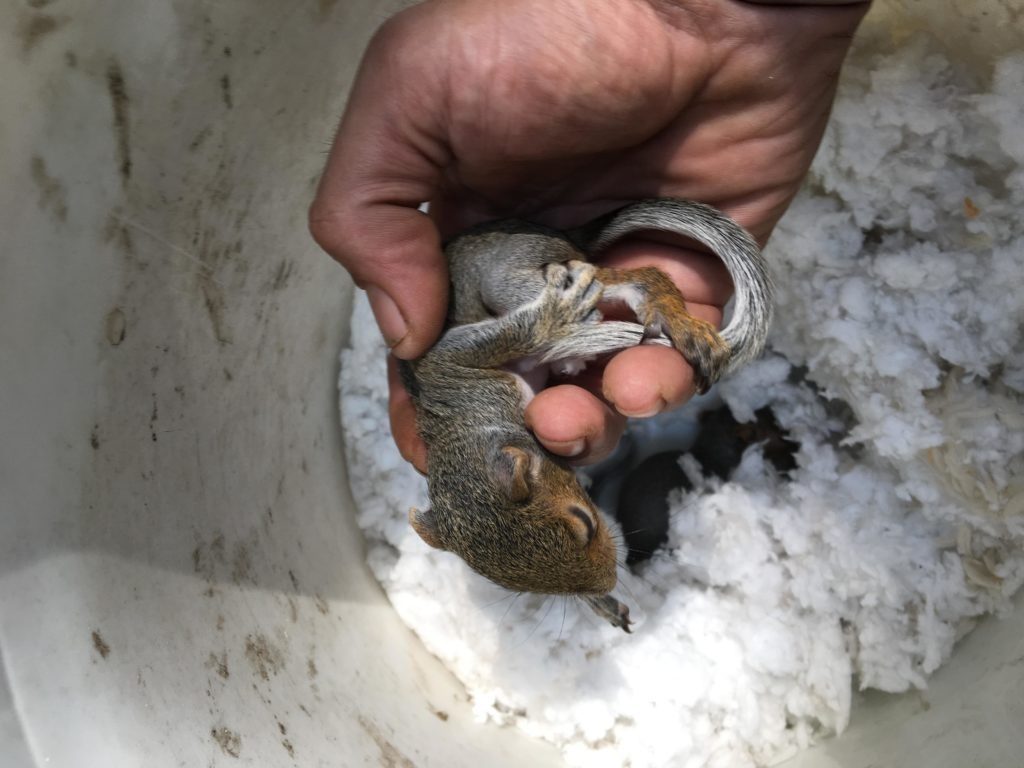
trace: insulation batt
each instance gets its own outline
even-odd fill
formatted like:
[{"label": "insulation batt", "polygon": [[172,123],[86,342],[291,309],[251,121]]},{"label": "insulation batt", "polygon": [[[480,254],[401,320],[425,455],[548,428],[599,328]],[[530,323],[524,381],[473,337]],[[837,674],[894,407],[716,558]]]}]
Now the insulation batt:
[{"label": "insulation batt", "polygon": [[[847,725],[856,687],[894,692],[923,687],[979,616],[1005,609],[1024,578],[1024,221],[1024,55],[1002,59],[984,79],[961,71],[922,37],[885,54],[855,51],[848,63],[830,126],[804,189],[780,225],[767,251],[780,292],[770,352],[717,387],[717,395],[741,422],[766,405],[800,447],[793,477],[780,478],[752,448],[728,483],[705,479],[683,458],[697,486],[690,494],[674,493],[668,545],[616,590],[643,621],[632,636],[610,627],[569,598],[509,594],[470,571],[458,557],[429,549],[408,526],[406,510],[427,505],[424,481],[397,454],[387,426],[384,348],[363,298],[354,307],[352,346],[341,353],[341,411],[351,482],[371,566],[400,616],[467,687],[479,718],[508,723],[559,746],[570,765],[740,768],[770,764]],[[698,403],[641,429],[641,438],[691,419]]]}]

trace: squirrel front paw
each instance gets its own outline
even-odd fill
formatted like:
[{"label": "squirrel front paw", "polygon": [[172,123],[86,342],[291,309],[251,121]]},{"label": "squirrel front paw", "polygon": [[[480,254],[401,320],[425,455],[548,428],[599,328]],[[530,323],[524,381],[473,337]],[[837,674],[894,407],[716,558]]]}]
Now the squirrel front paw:
[{"label": "squirrel front paw", "polygon": [[537,305],[543,320],[553,327],[574,325],[587,322],[596,322],[601,319],[597,306],[602,294],[602,285],[595,280],[596,269],[593,265],[583,261],[574,260],[566,263],[554,263],[544,266],[545,287],[538,299]]}]

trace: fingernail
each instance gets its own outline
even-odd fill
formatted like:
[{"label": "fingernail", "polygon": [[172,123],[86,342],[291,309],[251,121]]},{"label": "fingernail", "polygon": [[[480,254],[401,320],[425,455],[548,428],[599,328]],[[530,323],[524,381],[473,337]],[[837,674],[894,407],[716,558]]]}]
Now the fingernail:
[{"label": "fingernail", "polygon": [[619,405],[611,395],[607,388],[603,388],[603,396],[612,407],[620,414],[628,418],[648,418],[657,415],[663,411],[667,404],[663,398],[657,397],[652,405],[645,409],[634,410],[630,410]]},{"label": "fingernail", "polygon": [[586,440],[583,438],[571,441],[559,442],[545,441],[545,445],[549,450],[558,455],[568,458],[572,458],[581,455],[584,451],[586,447]]},{"label": "fingernail", "polygon": [[629,411],[616,405],[617,410],[623,415],[629,418],[649,418],[659,414],[664,410],[667,404],[663,399],[658,398],[652,407],[645,409],[633,411]]},{"label": "fingernail", "polygon": [[388,294],[378,287],[371,286],[367,288],[367,295],[376,320],[386,343],[389,348],[394,348],[404,339],[408,332],[405,320],[394,301]]}]

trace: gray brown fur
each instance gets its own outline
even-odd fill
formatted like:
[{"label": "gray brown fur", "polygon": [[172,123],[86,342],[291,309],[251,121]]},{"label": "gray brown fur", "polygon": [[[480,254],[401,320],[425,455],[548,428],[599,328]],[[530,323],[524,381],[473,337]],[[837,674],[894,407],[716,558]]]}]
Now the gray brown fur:
[{"label": "gray brown fur", "polygon": [[[603,354],[637,344],[664,330],[708,385],[728,367],[756,355],[763,346],[771,313],[771,287],[760,251],[740,228],[706,205],[662,198],[630,205],[570,234],[509,220],[475,227],[452,240],[446,248],[453,288],[448,331],[421,359],[400,365],[403,379],[416,405],[418,429],[428,448],[428,487],[432,509],[410,511],[410,521],[427,543],[460,555],[472,568],[498,584],[516,591],[579,595],[614,625],[629,629],[628,610],[608,595],[616,583],[617,551],[606,524],[565,461],[546,452],[527,429],[523,417],[524,393],[515,375],[502,367],[523,359],[545,362]],[[734,279],[737,303],[723,340],[706,328],[684,340],[689,324],[645,310],[672,293],[659,307],[685,307],[677,291],[660,273],[601,270],[586,262],[587,255],[632,232],[653,229],[683,234],[704,243],[720,256]],[[602,322],[596,304],[619,291],[650,324]],[[709,340],[716,353],[704,352]],[[608,286],[595,279],[606,274]]]}]

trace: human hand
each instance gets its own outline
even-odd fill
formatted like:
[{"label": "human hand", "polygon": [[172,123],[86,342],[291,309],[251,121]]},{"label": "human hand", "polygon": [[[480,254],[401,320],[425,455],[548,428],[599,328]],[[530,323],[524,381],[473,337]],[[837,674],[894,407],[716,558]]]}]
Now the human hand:
[{"label": "human hand", "polygon": [[[448,275],[439,242],[475,222],[516,216],[559,227],[575,226],[633,200],[657,196],[687,197],[719,207],[763,243],[795,194],[817,148],[828,116],[842,60],[867,4],[832,6],[765,6],[729,0],[503,0],[430,0],[396,15],[381,28],[367,50],[309,216],[314,237],[368,292],[375,315],[394,356],[408,359],[423,353],[441,333],[448,300]],[[606,456],[622,433],[625,416],[648,416],[686,401],[694,392],[692,371],[677,351],[643,345],[615,355],[604,368],[539,393],[526,409],[526,421],[548,450],[584,463]],[[692,315],[718,324],[733,287],[719,260],[677,239],[654,234],[618,243],[599,259],[616,267],[658,265],[678,284]],[[416,434],[413,407],[390,363],[391,427],[403,456],[424,471],[426,450]],[[416,208],[430,200],[429,217]]]}]

